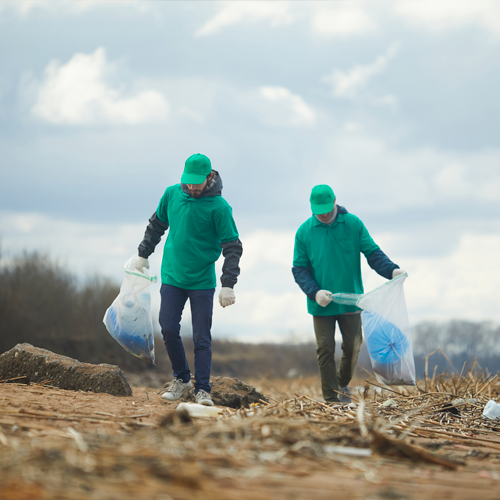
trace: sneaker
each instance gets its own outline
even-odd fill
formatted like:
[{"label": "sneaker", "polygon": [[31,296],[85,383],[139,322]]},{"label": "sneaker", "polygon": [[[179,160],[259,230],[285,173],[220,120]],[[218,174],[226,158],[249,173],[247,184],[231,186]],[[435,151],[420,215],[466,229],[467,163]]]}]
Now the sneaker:
[{"label": "sneaker", "polygon": [[184,391],[192,388],[193,386],[190,379],[187,383],[183,383],[181,379],[175,379],[170,385],[168,389],[161,397],[169,401],[174,401],[178,399],[183,395]]},{"label": "sneaker", "polygon": [[344,404],[348,404],[352,402],[351,397],[351,392],[349,386],[344,386],[346,387],[339,387],[339,392],[342,394],[339,394],[339,398],[340,402]]},{"label": "sneaker", "polygon": [[198,393],[195,396],[196,403],[199,404],[206,406],[214,406],[214,404],[209,393],[208,393],[202,389],[200,389]]}]

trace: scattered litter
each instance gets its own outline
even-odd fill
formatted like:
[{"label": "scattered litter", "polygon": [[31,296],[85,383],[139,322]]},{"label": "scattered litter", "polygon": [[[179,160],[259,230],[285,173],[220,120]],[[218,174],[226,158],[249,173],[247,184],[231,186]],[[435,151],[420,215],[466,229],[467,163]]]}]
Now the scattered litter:
[{"label": "scattered litter", "polygon": [[483,418],[487,418],[492,419],[500,418],[500,404],[496,403],[494,400],[490,400],[486,405],[483,411]]},{"label": "scattered litter", "polygon": [[442,412],[448,412],[455,415],[460,415],[460,412],[452,403],[448,402],[443,404],[440,410],[437,411]]},{"label": "scattered litter", "polygon": [[218,407],[214,406],[207,406],[199,404],[191,403],[180,403],[177,408],[177,411],[187,411],[191,417],[209,417],[216,418],[220,416],[223,412],[223,408]]},{"label": "scattered litter", "polygon": [[479,401],[475,398],[465,398],[467,399],[461,398],[456,398],[451,401],[452,406],[453,405],[457,405],[468,404],[476,405],[478,402]]},{"label": "scattered litter", "polygon": [[388,407],[398,407],[398,403],[393,399],[389,399],[387,400],[381,404],[381,406]]},{"label": "scattered litter", "polygon": [[[499,485],[496,459],[500,451],[499,422],[481,416],[488,400],[500,400],[500,387],[493,378],[473,369],[455,374],[435,374],[413,387],[381,388],[368,382],[353,408],[348,405],[329,405],[320,400],[320,386],[317,378],[280,381],[266,378],[259,381],[259,388],[270,400],[249,404],[250,408],[205,407],[193,404],[180,404],[176,410],[161,404],[142,413],[147,397],[142,393],[142,400],[129,401],[112,399],[115,404],[106,408],[95,406],[95,410],[110,415],[98,415],[94,410],[85,412],[86,405],[42,409],[5,405],[0,408],[0,445],[5,474],[22,477],[29,456],[29,478],[38,484],[48,484],[62,498],[80,498],[76,492],[63,490],[82,470],[90,482],[107,488],[118,496],[126,489],[133,490],[137,476],[143,478],[151,497],[158,498],[166,489],[160,478],[182,480],[168,485],[177,488],[180,483],[196,489],[215,484],[214,478],[261,478],[265,474],[288,481],[286,474],[308,474],[316,470],[327,471],[339,466],[350,469],[363,480],[379,484],[395,476],[385,471],[385,464],[400,467],[406,478],[420,479],[423,473],[467,467],[468,478],[483,478],[484,484]],[[196,418],[191,416],[196,407],[204,414],[215,412],[215,418]],[[459,407],[461,416],[445,411],[443,407]],[[19,384],[19,389],[32,397],[32,388]],[[88,403],[96,395],[76,393]],[[42,385],[35,394],[55,392]],[[175,497],[193,497],[175,489]],[[139,414],[126,415],[125,406]],[[11,427],[16,424],[18,428],[14,435]],[[412,464],[429,464],[423,468]],[[67,430],[70,424],[75,431]]]},{"label": "scattered litter", "polygon": [[325,446],[324,449],[325,452],[357,457],[368,457],[372,455],[372,450],[368,448],[359,448],[344,446]]}]

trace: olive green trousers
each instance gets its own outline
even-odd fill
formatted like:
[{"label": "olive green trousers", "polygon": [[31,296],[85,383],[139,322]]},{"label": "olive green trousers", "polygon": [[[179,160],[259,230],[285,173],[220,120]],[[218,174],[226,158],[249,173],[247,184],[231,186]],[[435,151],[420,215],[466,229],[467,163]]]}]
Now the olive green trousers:
[{"label": "olive green trousers", "polygon": [[[363,341],[362,337],[361,318],[360,314],[352,315],[324,316],[313,316],[317,348],[317,355],[323,395],[326,402],[330,403],[339,402],[339,386],[344,387],[348,385],[352,378]],[[342,353],[338,373],[336,369],[335,356],[335,331],[336,323],[338,323],[342,337]]]}]

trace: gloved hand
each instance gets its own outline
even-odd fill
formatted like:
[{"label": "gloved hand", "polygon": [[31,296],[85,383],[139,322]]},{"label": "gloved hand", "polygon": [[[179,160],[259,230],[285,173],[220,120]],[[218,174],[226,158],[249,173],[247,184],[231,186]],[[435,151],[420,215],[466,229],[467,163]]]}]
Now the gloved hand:
[{"label": "gloved hand", "polygon": [[136,261],[135,264],[135,266],[136,270],[142,273],[143,273],[143,269],[145,268],[149,269],[149,263],[148,259],[143,258],[139,256]]},{"label": "gloved hand", "polygon": [[326,294],[330,294],[332,293],[326,290],[319,290],[316,294],[315,299],[318,304],[322,307],[326,307],[331,301],[332,299]]},{"label": "gloved hand", "polygon": [[401,269],[394,269],[392,275],[392,279],[405,273],[407,271],[405,271]]},{"label": "gloved hand", "polygon": [[229,306],[235,303],[235,294],[233,289],[229,287],[222,287],[220,292],[219,295],[219,301],[220,305],[224,308],[224,307]]}]

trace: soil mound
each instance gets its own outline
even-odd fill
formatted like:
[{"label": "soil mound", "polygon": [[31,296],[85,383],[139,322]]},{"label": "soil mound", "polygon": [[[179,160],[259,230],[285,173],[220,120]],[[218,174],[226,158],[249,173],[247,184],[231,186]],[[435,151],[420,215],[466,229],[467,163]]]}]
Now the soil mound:
[{"label": "soil mound", "polygon": [[[215,376],[210,379],[210,383],[212,388],[211,395],[213,401],[216,406],[223,406],[233,408],[249,408],[252,403],[259,403],[259,400],[269,401],[265,396],[256,390],[253,386],[247,384],[236,378]],[[184,402],[195,402],[194,388],[189,391],[180,400]]]},{"label": "soil mound", "polygon": [[115,365],[83,363],[71,358],[53,353],[44,349],[35,347],[27,343],[23,343],[0,355],[0,380],[6,381],[10,379],[17,379],[16,382],[27,383],[41,383],[50,381],[50,385],[63,389],[72,390],[92,391],[98,393],[107,393],[113,395],[128,396],[132,395],[132,391],[122,370]]}]

